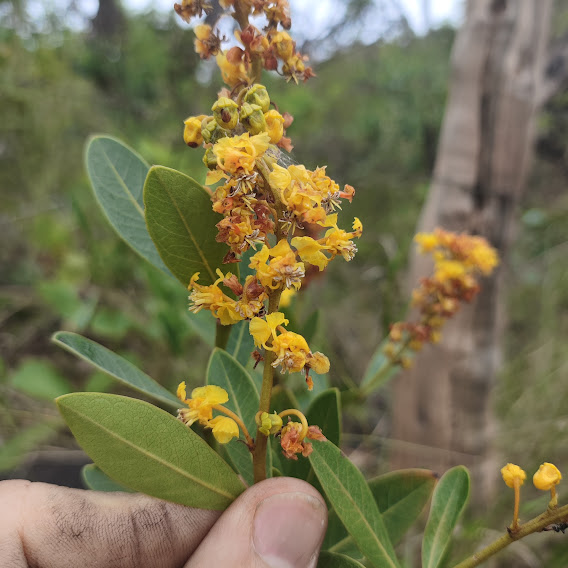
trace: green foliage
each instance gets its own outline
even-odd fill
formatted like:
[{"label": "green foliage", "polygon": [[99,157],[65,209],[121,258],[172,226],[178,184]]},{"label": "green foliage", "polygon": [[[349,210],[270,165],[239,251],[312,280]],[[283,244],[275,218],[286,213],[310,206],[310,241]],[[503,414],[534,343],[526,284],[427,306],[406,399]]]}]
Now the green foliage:
[{"label": "green foliage", "polygon": [[422,568],[436,568],[440,567],[450,546],[453,531],[462,514],[469,496],[470,482],[469,474],[466,468],[462,466],[458,466],[449,470],[443,475],[433,493],[432,502],[429,518],[425,529],[422,550]]},{"label": "green foliage", "polygon": [[381,515],[369,488],[362,474],[337,447],[329,442],[313,442],[314,449],[309,458],[316,475],[325,492],[326,496],[359,549],[373,567],[383,568],[400,566]]},{"label": "green foliage", "polygon": [[90,138],[86,145],[85,156],[86,167],[94,193],[101,208],[120,237],[145,259],[158,268],[168,274],[169,272],[163,263],[147,231],[144,213],[143,194],[144,182],[149,170],[148,164],[135,152],[117,139],[107,136],[96,136]]},{"label": "green foliage", "polygon": [[221,268],[226,246],[216,241],[217,230],[215,225],[221,220],[221,216],[212,211],[209,195],[203,187],[188,176],[169,168],[155,166],[150,169],[144,185],[144,203],[148,230],[165,264],[184,286],[188,285],[191,278],[196,272],[200,272],[199,283],[205,285],[213,283],[217,278],[216,269]]},{"label": "green foliage", "polygon": [[[229,401],[224,405],[230,410],[234,412],[243,422],[251,435],[256,431],[255,416],[259,406],[259,395],[256,387],[249,375],[239,362],[228,353],[216,347],[212,352],[207,371],[207,384],[219,386],[226,390],[229,396]],[[253,483],[253,475],[251,454],[247,446],[240,441],[233,440],[224,448],[238,471],[249,485]]]},{"label": "green foliage", "polygon": [[321,551],[318,561],[318,568],[363,568],[363,565],[351,558],[347,556],[340,554],[330,552],[326,551]]},{"label": "green foliage", "polygon": [[220,510],[224,509],[244,490],[244,486],[237,476],[225,462],[195,433],[169,414],[145,402],[116,395],[93,393],[73,393],[56,399],[59,409],[77,441],[100,469],[115,481],[139,492],[187,506]]},{"label": "green foliage", "polygon": [[53,336],[53,342],[89,363],[125,385],[171,408],[179,408],[180,404],[177,398],[153,379],[140,370],[127,360],[99,344],[93,341],[74,333],[60,331]]}]

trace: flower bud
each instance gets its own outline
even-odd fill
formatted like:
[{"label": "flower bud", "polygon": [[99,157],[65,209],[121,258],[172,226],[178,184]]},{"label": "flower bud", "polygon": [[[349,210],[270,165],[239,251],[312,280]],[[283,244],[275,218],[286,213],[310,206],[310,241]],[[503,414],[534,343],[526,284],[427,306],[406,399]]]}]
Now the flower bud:
[{"label": "flower bud", "polygon": [[219,139],[227,136],[227,131],[221,128],[214,117],[206,117],[203,121],[201,125],[201,131],[203,138],[206,143],[215,143]]},{"label": "flower bud", "polygon": [[209,170],[215,170],[215,169],[217,165],[217,159],[212,149],[213,148],[207,148],[207,149],[203,157],[203,162]]},{"label": "flower bud", "polygon": [[283,125],[284,121],[283,117],[274,108],[265,113],[264,115],[267,126],[267,131],[270,137],[270,143],[276,144],[280,141],[283,135],[284,131]]},{"label": "flower bud", "polygon": [[228,97],[220,97],[214,104],[212,108],[213,115],[218,125],[222,128],[230,130],[234,129],[237,125],[239,120],[239,111],[237,103]]},{"label": "flower bud", "polygon": [[257,84],[253,84],[247,92],[244,98],[244,102],[251,104],[255,104],[261,107],[263,113],[268,112],[270,107],[270,98],[267,89],[263,85]]},{"label": "flower bud", "polygon": [[194,148],[200,146],[203,142],[203,137],[201,131],[201,124],[206,115],[199,115],[201,116],[191,117],[187,118],[184,122],[185,127],[183,135],[185,143],[189,146]]},{"label": "flower bud", "polygon": [[561,481],[562,475],[556,466],[545,461],[540,467],[533,477],[533,482],[536,488],[540,490],[546,491],[550,490]]},{"label": "flower bud", "polygon": [[271,434],[273,435],[277,433],[282,428],[283,422],[281,417],[275,412],[272,415],[266,412],[262,412],[257,418],[256,422],[260,432],[267,436]]},{"label": "flower bud", "polygon": [[514,488],[514,483],[515,479],[519,480],[519,485],[523,484],[526,478],[526,474],[519,466],[509,463],[501,469],[501,473],[504,481],[509,488]]},{"label": "flower bud", "polygon": [[267,129],[266,121],[264,115],[260,106],[255,104],[244,103],[241,108],[240,115],[240,120],[250,134],[255,135],[266,131]]}]

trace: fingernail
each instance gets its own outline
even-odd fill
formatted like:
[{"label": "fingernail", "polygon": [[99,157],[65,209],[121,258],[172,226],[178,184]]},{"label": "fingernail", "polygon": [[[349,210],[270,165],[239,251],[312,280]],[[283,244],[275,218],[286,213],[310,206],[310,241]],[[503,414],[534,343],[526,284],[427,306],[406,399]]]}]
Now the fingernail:
[{"label": "fingernail", "polygon": [[257,508],[254,519],[253,541],[256,552],[270,568],[310,568],[316,566],[317,554],[325,533],[327,521],[327,511],[319,500],[307,494],[298,492],[273,495],[261,502]]}]

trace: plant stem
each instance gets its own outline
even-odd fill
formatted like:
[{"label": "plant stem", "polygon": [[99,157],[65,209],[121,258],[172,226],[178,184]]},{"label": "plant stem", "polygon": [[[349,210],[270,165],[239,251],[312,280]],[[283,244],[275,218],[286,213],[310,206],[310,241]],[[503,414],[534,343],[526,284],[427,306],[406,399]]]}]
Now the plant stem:
[{"label": "plant stem", "polygon": [[217,319],[216,326],[215,343],[215,347],[218,347],[222,349],[226,349],[226,348],[232,327],[231,325],[222,325]]},{"label": "plant stem", "polygon": [[542,514],[527,522],[519,526],[518,530],[514,531],[511,530],[480,551],[454,566],[454,568],[472,568],[479,565],[504,548],[517,540],[519,540],[530,534],[543,531],[548,525],[563,521],[568,517],[568,505],[555,509],[549,509]]},{"label": "plant stem", "polygon": [[[274,352],[266,349],[264,359],[264,365],[262,386],[260,395],[259,412],[270,412],[270,404],[272,391],[274,370],[272,364],[276,356]],[[253,464],[254,484],[266,479],[266,459],[267,443],[268,437],[257,428],[255,444],[256,444],[253,454]],[[269,296],[268,314],[277,311],[279,304],[281,294],[281,290],[275,290]]]}]

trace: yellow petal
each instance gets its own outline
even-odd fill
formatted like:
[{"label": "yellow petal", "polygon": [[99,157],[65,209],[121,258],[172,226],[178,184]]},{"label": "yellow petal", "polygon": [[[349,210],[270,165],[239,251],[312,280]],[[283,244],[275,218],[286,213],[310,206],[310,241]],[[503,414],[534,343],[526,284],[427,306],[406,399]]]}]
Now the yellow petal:
[{"label": "yellow petal", "polygon": [[228,443],[235,437],[239,437],[239,429],[237,423],[231,418],[224,416],[218,416],[208,422],[208,426],[212,429],[213,434],[215,438],[219,443],[224,444]]},{"label": "yellow petal", "polygon": [[200,398],[204,400],[202,404],[207,406],[211,406],[217,404],[222,404],[228,401],[229,399],[227,391],[220,387],[215,385],[208,385],[193,389],[191,396],[192,399],[196,399]]},{"label": "yellow petal", "polygon": [[254,317],[250,322],[249,327],[249,333],[253,336],[254,342],[256,346],[265,346],[266,342],[267,342],[271,335],[271,331],[270,327],[267,322],[263,319],[258,317]]},{"label": "yellow petal", "polygon": [[545,462],[540,467],[533,477],[533,483],[537,489],[546,491],[551,489],[561,481],[562,477],[561,473],[555,465],[551,463]]}]

